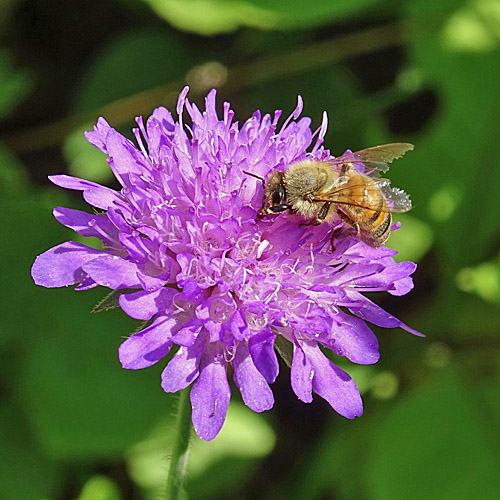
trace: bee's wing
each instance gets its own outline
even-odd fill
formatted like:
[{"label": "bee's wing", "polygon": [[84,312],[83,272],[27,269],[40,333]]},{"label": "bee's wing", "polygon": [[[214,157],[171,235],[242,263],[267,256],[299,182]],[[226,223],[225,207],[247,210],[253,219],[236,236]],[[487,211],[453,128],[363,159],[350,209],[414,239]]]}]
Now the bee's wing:
[{"label": "bee's wing", "polygon": [[358,162],[372,168],[372,171],[386,172],[389,168],[388,164],[394,160],[404,155],[406,152],[414,149],[413,145],[409,143],[391,143],[389,144],[381,145],[346,154],[327,161],[330,165],[341,165],[347,163],[354,163]]},{"label": "bee's wing", "polygon": [[382,192],[387,202],[389,210],[387,211],[398,213],[402,213],[410,211],[412,207],[412,204],[409,196],[406,192],[399,188],[394,188],[390,186],[390,180],[383,178],[376,178],[378,179],[373,179],[378,187]]},{"label": "bee's wing", "polygon": [[[340,206],[345,205],[353,206],[380,212],[402,213],[407,212],[412,209],[412,204],[409,195],[399,188],[391,188],[389,179],[381,178],[373,179],[376,185],[358,184],[350,184],[345,187],[341,186],[329,193],[325,194],[320,198],[314,198],[312,202],[323,203],[332,202]],[[358,187],[363,188],[364,195],[363,201],[359,203],[349,195],[345,195]],[[388,203],[384,207],[380,207],[380,191]]]}]

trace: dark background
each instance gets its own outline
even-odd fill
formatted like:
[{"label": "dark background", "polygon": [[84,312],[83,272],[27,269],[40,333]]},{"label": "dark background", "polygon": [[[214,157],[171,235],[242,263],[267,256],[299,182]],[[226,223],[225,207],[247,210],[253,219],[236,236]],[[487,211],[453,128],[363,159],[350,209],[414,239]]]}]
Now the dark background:
[{"label": "dark background", "polygon": [[95,315],[89,311],[107,291],[46,290],[33,285],[29,272],[36,254],[76,236],[53,220],[50,210],[57,205],[87,210],[78,194],[51,186],[46,175],[65,172],[109,185],[114,185],[103,155],[86,143],[83,134],[102,116],[129,137],[135,115],[148,116],[156,106],[165,105],[174,111],[177,93],[188,83],[191,99],[202,105],[205,93],[215,85],[219,103],[230,101],[241,124],[256,109],[271,113],[278,108],[288,117],[301,93],[314,128],[320,126],[323,109],[329,113],[329,128],[325,144],[335,154],[394,141],[414,142],[416,150],[394,164],[390,179],[412,195],[414,210],[400,217],[404,227],[392,235],[388,245],[400,250],[399,259],[418,261],[414,290],[407,297],[374,296],[379,304],[428,336],[424,340],[399,330],[378,332],[382,359],[374,366],[346,366],[363,392],[366,415],[351,422],[337,415],[318,397],[308,406],[292,395],[286,365],[273,387],[277,403],[272,411],[258,415],[243,406],[235,390],[228,417],[220,436],[210,444],[193,437],[187,491],[190,499],[447,500],[500,499],[500,309],[500,186],[500,2],[493,0],[457,1],[299,0],[121,0],[111,1],[11,0],[0,3],[0,230],[1,288],[0,366],[0,498],[8,500],[132,500],[160,498],[168,464],[175,396],[163,394],[159,382],[162,364],[140,372],[122,370],[117,359],[118,344],[138,326],[118,310]]}]

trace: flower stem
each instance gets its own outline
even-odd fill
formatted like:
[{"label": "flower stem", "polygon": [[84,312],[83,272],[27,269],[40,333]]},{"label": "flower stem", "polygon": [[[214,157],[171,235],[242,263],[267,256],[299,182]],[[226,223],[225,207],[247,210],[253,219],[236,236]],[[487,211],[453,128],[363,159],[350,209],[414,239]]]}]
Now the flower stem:
[{"label": "flower stem", "polygon": [[189,446],[189,442],[191,430],[191,411],[189,393],[189,389],[184,389],[179,396],[177,411],[177,415],[176,430],[171,455],[165,494],[165,500],[181,500],[183,497],[183,485],[187,470],[187,466]]}]

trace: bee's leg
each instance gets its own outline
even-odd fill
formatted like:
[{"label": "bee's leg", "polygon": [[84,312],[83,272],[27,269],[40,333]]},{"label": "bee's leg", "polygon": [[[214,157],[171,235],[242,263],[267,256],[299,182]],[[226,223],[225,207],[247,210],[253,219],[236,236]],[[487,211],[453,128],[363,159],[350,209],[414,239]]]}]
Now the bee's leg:
[{"label": "bee's leg", "polygon": [[350,219],[347,215],[345,215],[342,211],[338,210],[337,213],[342,220],[347,224],[332,231],[331,238],[332,253],[335,251],[334,242],[335,239],[339,239],[356,236],[359,237],[360,235],[360,228],[358,224]]},{"label": "bee's leg", "polygon": [[299,224],[299,227],[308,226],[315,226],[319,225],[319,222],[315,219],[313,219],[308,222],[302,223]]},{"label": "bee's leg", "polygon": [[327,216],[330,211],[332,204],[331,202],[327,202],[322,205],[322,206],[319,211],[318,214],[315,219],[313,219],[307,223],[299,224],[300,227],[305,226],[316,226],[324,222]]},{"label": "bee's leg", "polygon": [[324,222],[324,221],[329,213],[331,208],[332,204],[331,202],[325,202],[320,209],[317,216],[317,220],[319,223]]}]

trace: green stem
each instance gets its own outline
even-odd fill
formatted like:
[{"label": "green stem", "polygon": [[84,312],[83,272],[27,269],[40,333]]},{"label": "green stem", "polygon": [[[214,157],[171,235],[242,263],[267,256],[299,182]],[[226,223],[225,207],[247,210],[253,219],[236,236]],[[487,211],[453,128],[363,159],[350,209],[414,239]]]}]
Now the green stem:
[{"label": "green stem", "polygon": [[165,495],[165,500],[181,500],[183,497],[183,485],[186,474],[188,457],[190,433],[191,433],[191,411],[189,393],[189,389],[185,389],[180,394],[178,402],[176,430],[171,455]]}]

